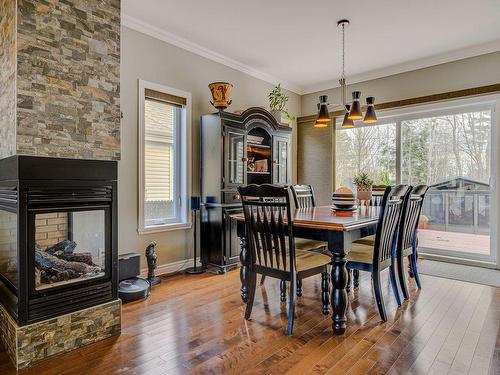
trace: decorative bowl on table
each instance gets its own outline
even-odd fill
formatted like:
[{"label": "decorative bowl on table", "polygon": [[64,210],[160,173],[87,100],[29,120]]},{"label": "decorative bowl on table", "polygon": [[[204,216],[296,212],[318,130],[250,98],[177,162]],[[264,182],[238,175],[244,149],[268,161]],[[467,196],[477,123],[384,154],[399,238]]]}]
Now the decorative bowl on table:
[{"label": "decorative bowl on table", "polygon": [[340,187],[333,193],[332,198],[332,209],[339,211],[353,211],[357,208],[356,205],[356,199],[354,193],[349,188],[345,187]]}]

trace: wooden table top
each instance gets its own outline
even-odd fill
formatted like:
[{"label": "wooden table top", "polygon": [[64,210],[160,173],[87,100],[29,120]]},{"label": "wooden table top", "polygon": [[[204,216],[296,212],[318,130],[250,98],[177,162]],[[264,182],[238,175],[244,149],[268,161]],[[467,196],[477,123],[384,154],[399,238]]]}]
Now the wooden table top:
[{"label": "wooden table top", "polygon": [[[320,206],[312,208],[295,209],[292,215],[294,226],[299,227],[321,229],[327,230],[346,231],[354,230],[376,224],[378,219],[379,207],[362,207],[352,213],[352,215],[338,214],[331,210],[331,206]],[[243,213],[232,216],[240,221],[244,220]]]}]

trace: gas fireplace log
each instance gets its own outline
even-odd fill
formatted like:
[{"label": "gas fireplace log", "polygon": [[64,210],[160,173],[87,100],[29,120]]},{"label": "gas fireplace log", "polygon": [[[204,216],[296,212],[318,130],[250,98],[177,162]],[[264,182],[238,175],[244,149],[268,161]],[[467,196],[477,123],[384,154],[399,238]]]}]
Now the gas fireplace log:
[{"label": "gas fireplace log", "polygon": [[53,256],[56,252],[60,253],[69,254],[73,254],[74,251],[77,245],[76,242],[68,240],[64,240],[52,246],[43,251],[45,251]]},{"label": "gas fireplace log", "polygon": [[90,253],[77,253],[69,254],[61,252],[55,252],[53,255],[61,259],[71,262],[78,262],[86,264],[90,266],[95,266],[97,265],[93,263],[92,254]]},{"label": "gas fireplace log", "polygon": [[77,245],[74,241],[65,240],[60,242],[55,245],[51,246],[44,250],[37,243],[36,250],[42,251],[55,256],[61,259],[72,262],[79,262],[84,263],[90,266],[96,266],[92,258],[92,254],[87,252],[85,253],[73,253]]},{"label": "gas fireplace log", "polygon": [[96,266],[91,266],[84,263],[68,261],[59,258],[44,251],[35,250],[35,259],[36,267],[50,279],[50,281],[64,281],[73,279],[85,275],[91,275],[101,272],[101,268]]}]

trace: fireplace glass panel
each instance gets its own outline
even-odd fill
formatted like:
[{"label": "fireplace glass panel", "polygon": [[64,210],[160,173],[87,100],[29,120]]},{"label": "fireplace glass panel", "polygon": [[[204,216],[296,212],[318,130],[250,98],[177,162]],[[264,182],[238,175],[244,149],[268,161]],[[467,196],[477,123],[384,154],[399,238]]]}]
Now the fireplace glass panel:
[{"label": "fireplace glass panel", "polygon": [[0,273],[6,278],[17,288],[17,215],[18,214],[3,210],[2,210],[0,212]]},{"label": "fireplace glass panel", "polygon": [[35,289],[39,290],[100,277],[104,276],[106,260],[105,249],[106,245],[105,230],[105,210],[90,210],[89,211],[59,212],[36,214],[35,219]]}]

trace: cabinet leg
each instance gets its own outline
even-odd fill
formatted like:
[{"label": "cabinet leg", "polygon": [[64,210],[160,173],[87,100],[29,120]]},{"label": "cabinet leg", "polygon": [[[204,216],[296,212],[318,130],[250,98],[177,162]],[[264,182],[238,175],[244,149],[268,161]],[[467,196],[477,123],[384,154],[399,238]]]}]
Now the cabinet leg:
[{"label": "cabinet leg", "polygon": [[343,334],[346,329],[346,318],[347,304],[348,302],[346,289],[347,283],[347,277],[346,262],[343,253],[334,253],[333,256],[331,276],[332,286],[331,298],[332,312],[333,310],[332,318],[333,322],[332,327],[335,334]]},{"label": "cabinet leg", "polygon": [[246,237],[240,237],[240,245],[241,249],[240,256],[240,260],[241,264],[240,273],[241,289],[240,289],[242,301],[246,304],[249,299],[249,261],[247,245]]}]

